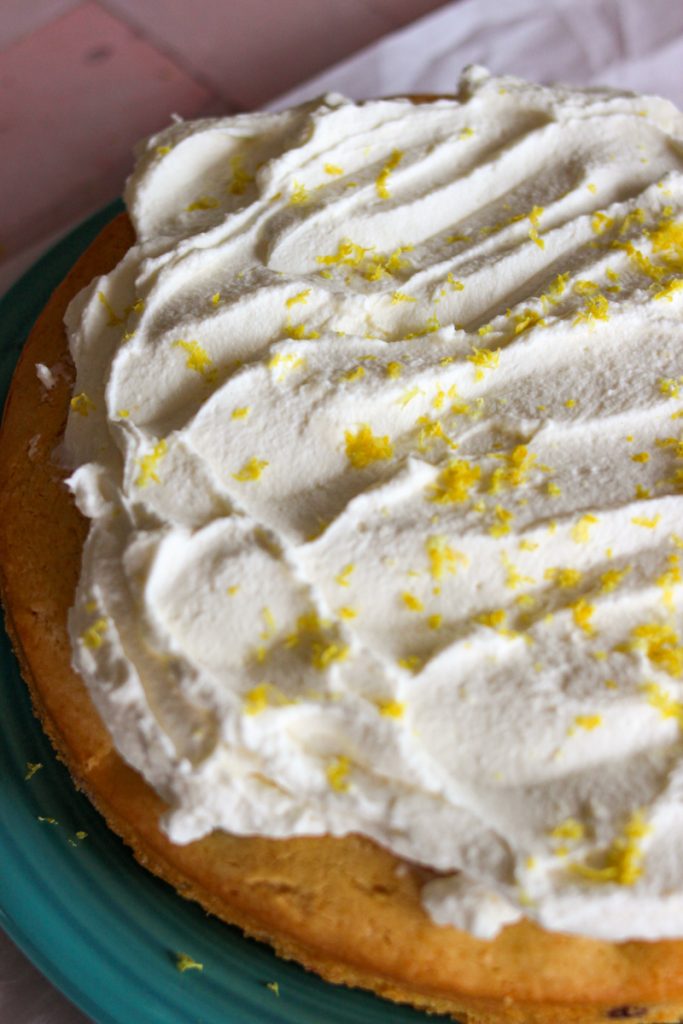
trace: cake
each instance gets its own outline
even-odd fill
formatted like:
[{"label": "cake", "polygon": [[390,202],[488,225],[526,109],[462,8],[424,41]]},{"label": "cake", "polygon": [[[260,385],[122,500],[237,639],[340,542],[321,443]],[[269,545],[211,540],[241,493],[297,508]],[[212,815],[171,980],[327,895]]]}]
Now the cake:
[{"label": "cake", "polygon": [[0,437],[0,558],[7,621],[37,712],[74,778],[145,865],[210,910],[326,977],[477,1024],[676,1020],[683,1015],[683,870],[678,856],[683,712],[681,300],[683,251],[680,113],[659,98],[535,86],[473,68],[464,75],[457,97],[354,104],[336,95],[281,113],[176,124],[144,143],[126,190],[128,213],[104,231],[52,299],[29,340],[16,373]]}]

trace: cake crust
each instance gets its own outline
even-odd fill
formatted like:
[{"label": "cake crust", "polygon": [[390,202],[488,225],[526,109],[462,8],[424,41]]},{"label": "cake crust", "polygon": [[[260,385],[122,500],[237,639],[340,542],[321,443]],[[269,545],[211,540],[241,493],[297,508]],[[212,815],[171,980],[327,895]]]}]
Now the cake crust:
[{"label": "cake crust", "polygon": [[[38,717],[73,778],[143,865],[211,912],[333,982],[366,987],[385,997],[436,1012],[448,1013],[468,1024],[581,1024],[620,1019],[667,1024],[683,1019],[683,940],[613,943],[546,932],[527,920],[507,927],[492,941],[483,941],[457,929],[434,925],[420,904],[420,888],[429,872],[401,861],[362,836],[268,839],[216,833],[182,847],[169,842],[157,826],[165,804],[118,755],[81,679],[72,670],[66,615],[73,602],[87,524],[74,505],[54,456],[66,424],[72,374],[62,317],[71,298],[95,276],[110,271],[135,240],[129,220],[122,214],[104,229],[52,297],[32,331],[15,372],[0,435],[0,582],[8,630]],[[64,370],[48,392],[35,373],[37,361]]]}]

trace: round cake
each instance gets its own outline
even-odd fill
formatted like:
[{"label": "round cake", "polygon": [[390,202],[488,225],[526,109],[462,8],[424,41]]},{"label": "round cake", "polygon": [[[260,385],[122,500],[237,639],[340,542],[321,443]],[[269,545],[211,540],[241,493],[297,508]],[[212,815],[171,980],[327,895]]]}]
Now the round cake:
[{"label": "round cake", "polygon": [[143,864],[211,911],[324,976],[474,1024],[558,1024],[625,1019],[663,1024],[683,1018],[683,803],[682,437],[683,117],[659,98],[535,86],[475,69],[465,73],[457,97],[353,103],[335,95],[280,113],[176,124],[144,143],[126,190],[128,212],[105,229],[55,294],[29,338],[14,378],[0,437],[0,563],[7,624],[39,717],[73,776]]}]

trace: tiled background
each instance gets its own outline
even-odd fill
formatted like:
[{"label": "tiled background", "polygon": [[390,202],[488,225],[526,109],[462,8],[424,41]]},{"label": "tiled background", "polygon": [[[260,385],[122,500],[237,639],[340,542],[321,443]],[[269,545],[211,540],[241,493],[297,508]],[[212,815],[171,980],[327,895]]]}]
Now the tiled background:
[{"label": "tiled background", "polygon": [[443,5],[444,0],[80,0],[0,0],[0,196],[0,295],[44,249],[74,223],[120,193],[135,141],[166,124],[173,112],[187,117],[253,109],[393,30]]}]

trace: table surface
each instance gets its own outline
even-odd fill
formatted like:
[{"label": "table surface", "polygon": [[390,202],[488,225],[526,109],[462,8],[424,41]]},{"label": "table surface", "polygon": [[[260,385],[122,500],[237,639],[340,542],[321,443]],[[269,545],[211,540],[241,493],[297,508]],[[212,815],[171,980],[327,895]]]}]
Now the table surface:
[{"label": "table surface", "polygon": [[[461,0],[447,4],[438,0],[215,0],[0,0],[0,139],[3,144],[0,184],[11,202],[0,205],[0,295],[49,246],[83,218],[118,194],[130,166],[134,142],[168,123],[172,113],[188,117],[235,112],[269,104],[295,102],[331,88],[353,96],[452,90],[462,64],[473,62],[544,81],[561,80],[585,84],[602,83],[667,95],[683,107],[683,81],[677,71],[683,61],[683,5],[666,0],[521,0]],[[0,1021],[15,1024],[88,1024],[88,1019],[63,998],[0,932]]]}]

